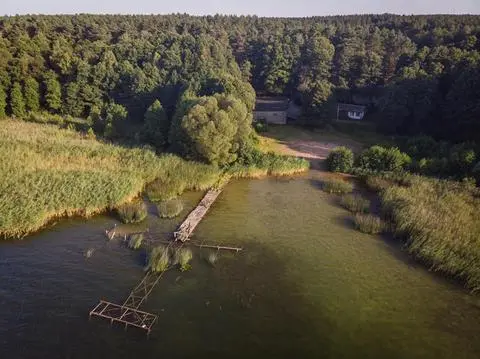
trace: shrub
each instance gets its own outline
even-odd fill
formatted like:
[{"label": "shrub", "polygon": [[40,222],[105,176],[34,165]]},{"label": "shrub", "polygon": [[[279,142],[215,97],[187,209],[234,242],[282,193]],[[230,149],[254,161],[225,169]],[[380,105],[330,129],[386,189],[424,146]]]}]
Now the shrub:
[{"label": "shrub", "polygon": [[406,146],[406,150],[409,155],[415,158],[426,158],[433,157],[438,155],[437,150],[438,145],[436,141],[432,137],[428,136],[417,136],[415,137],[411,137],[407,139]]},{"label": "shrub", "polygon": [[268,131],[268,123],[264,121],[257,121],[253,123],[253,126],[256,132],[259,133],[263,133]]},{"label": "shrub", "polygon": [[340,179],[329,179],[323,181],[322,188],[325,192],[329,193],[342,194],[349,193],[353,191],[353,185],[350,183]]},{"label": "shrub", "polygon": [[369,211],[370,205],[370,201],[358,195],[347,194],[341,197],[341,205],[348,210],[354,213],[366,213]]},{"label": "shrub", "polygon": [[403,169],[411,163],[411,158],[406,154],[402,152],[396,147],[386,149],[386,148],[379,146],[372,146],[362,152],[358,159],[358,165],[361,169],[374,172],[389,171],[398,171]]},{"label": "shrub", "polygon": [[122,222],[127,224],[136,223],[142,222],[147,216],[148,212],[145,203],[141,202],[132,202],[119,206],[116,210],[119,217]]},{"label": "shrub", "polygon": [[158,273],[159,272],[163,272],[168,269],[170,261],[168,247],[161,245],[160,246],[154,247],[150,253],[147,266],[147,270]]},{"label": "shrub", "polygon": [[128,245],[129,248],[135,250],[139,248],[142,244],[144,238],[143,234],[132,234],[134,235],[130,235]]},{"label": "shrub", "polygon": [[453,175],[456,175],[459,179],[465,175],[470,174],[476,162],[476,155],[475,150],[473,144],[466,143],[462,143],[454,146],[451,150],[449,159],[450,163],[450,167]]},{"label": "shrub", "polygon": [[377,216],[369,214],[365,214],[357,213],[355,216],[355,226],[360,232],[368,234],[378,234],[384,231],[385,226],[382,220]]},{"label": "shrub", "polygon": [[180,214],[183,209],[183,203],[179,200],[177,200],[173,199],[175,200],[164,201],[160,203],[157,207],[158,212],[160,217],[163,218],[172,218],[176,217]]},{"label": "shrub", "polygon": [[326,161],[327,165],[329,171],[333,172],[337,172],[348,173],[350,172],[353,166],[354,162],[354,158],[353,153],[349,148],[341,146],[342,147],[337,147],[332,150],[329,154]]}]

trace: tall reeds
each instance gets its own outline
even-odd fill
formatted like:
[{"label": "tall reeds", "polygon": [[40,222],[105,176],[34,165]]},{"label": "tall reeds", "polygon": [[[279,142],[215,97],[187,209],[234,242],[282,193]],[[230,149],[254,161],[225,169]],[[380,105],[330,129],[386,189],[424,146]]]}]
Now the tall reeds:
[{"label": "tall reeds", "polygon": [[369,212],[370,206],[370,201],[366,199],[359,195],[347,194],[341,197],[340,203],[343,207],[350,211],[354,213],[365,213]]},{"label": "tall reeds", "polygon": [[55,218],[74,215],[89,216],[107,209],[112,209],[128,202],[142,192],[146,184],[157,180],[174,184],[180,192],[191,189],[207,189],[217,181],[220,171],[215,167],[187,161],[172,155],[157,156],[154,152],[146,149],[132,149],[103,143],[77,132],[59,128],[55,126],[12,120],[3,120],[0,129],[0,149],[2,153],[0,160],[0,237],[20,237],[37,230]]},{"label": "tall reeds", "polygon": [[468,287],[476,291],[480,290],[480,190],[465,183],[443,180],[438,180],[417,176],[411,176],[408,184],[400,185],[393,185],[381,192],[382,205],[386,215],[392,222],[394,232],[397,236],[405,239],[409,251],[427,264],[433,269],[457,276],[465,280]]},{"label": "tall reeds", "polygon": [[349,193],[353,191],[353,185],[350,183],[340,179],[327,179],[323,181],[322,186],[323,191],[328,192],[326,193],[340,194],[344,194]]},{"label": "tall reeds", "polygon": [[164,201],[157,205],[157,207],[158,213],[160,218],[174,218],[176,217],[182,212],[183,208],[183,203],[179,200],[175,199],[167,201]]},{"label": "tall reeds", "polygon": [[139,223],[143,221],[147,217],[148,213],[145,203],[138,201],[128,203],[124,204],[116,208],[117,215],[122,222],[128,224],[135,223]]}]

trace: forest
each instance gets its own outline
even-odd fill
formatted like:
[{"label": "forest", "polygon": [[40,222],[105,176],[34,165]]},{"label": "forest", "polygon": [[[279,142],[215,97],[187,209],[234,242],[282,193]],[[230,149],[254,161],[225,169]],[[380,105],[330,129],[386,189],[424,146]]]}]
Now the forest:
[{"label": "forest", "polygon": [[[302,124],[322,127],[334,118],[333,112],[337,102],[360,102],[368,106],[370,117],[380,132],[391,135],[428,135],[440,140],[460,142],[480,140],[480,16],[417,16],[373,15],[300,18],[296,19],[223,16],[196,17],[178,14],[165,16],[137,15],[14,16],[0,18],[0,115],[28,119],[39,122],[66,121],[76,126],[81,125],[98,135],[139,143],[148,143],[160,150],[171,148],[187,157],[220,164],[231,163],[246,146],[256,93],[286,95],[303,107]],[[214,149],[194,145],[206,137],[218,139]],[[207,128],[205,118],[215,118],[216,128]]]}]

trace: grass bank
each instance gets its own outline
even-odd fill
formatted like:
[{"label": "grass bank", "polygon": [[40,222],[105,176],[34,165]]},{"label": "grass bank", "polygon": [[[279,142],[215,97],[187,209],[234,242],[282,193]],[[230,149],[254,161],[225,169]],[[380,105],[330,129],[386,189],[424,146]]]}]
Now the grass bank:
[{"label": "grass bank", "polygon": [[460,278],[465,281],[467,287],[475,291],[480,290],[480,190],[471,184],[452,181],[433,179],[409,174],[407,178],[397,176],[375,180],[371,179],[367,182],[376,185],[371,187],[379,189],[384,215],[391,223],[395,235],[405,239],[409,252],[435,270]]},{"label": "grass bank", "polygon": [[155,195],[161,200],[173,198],[188,190],[205,190],[226,181],[231,177],[259,177],[269,175],[288,175],[308,170],[308,162],[300,159],[272,154],[262,156],[260,161],[247,164],[237,164],[225,172],[214,166],[184,160],[174,155],[157,156],[152,150],[139,148],[127,148],[102,142],[73,130],[61,129],[55,126],[8,119],[1,121],[0,132],[0,174],[2,178],[0,185],[0,237],[19,238],[38,230],[56,218],[77,215],[87,217],[106,210],[111,210],[131,201],[147,188],[147,194]]},{"label": "grass bank", "polygon": [[146,184],[156,179],[173,182],[181,182],[183,190],[208,188],[218,180],[221,171],[211,166],[187,161],[172,155],[158,156],[152,151],[145,149],[131,149],[103,143],[74,131],[59,128],[54,126],[11,120],[3,120],[0,129],[0,174],[2,178],[0,185],[0,236],[5,237],[20,237],[40,229],[55,218],[74,215],[89,216],[118,206],[131,200],[143,191]]}]

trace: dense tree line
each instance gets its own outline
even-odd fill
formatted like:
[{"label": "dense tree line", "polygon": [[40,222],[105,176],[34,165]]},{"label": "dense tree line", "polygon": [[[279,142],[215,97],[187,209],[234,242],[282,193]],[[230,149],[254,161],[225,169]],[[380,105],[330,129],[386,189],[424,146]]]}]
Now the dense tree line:
[{"label": "dense tree line", "polygon": [[[108,137],[132,137],[160,148],[201,139],[210,129],[197,128],[202,121],[222,125],[235,118],[235,130],[239,132],[254,106],[255,94],[249,83],[259,92],[288,95],[303,106],[305,122],[332,119],[332,109],[337,101],[366,103],[380,130],[387,133],[412,134],[422,133],[456,141],[480,138],[480,16],[394,16],[389,14],[296,19],[220,16],[193,17],[185,15],[155,16],[104,16],[88,15],[66,16],[21,16],[0,18],[0,116],[10,115],[24,117],[40,111],[89,119],[95,131]],[[206,149],[199,145],[182,149],[192,155],[212,161],[228,162],[235,157],[212,148],[208,154],[201,152]],[[231,140],[234,149],[245,141]],[[230,117],[227,122],[220,120],[225,113]],[[224,125],[225,132],[232,128]]]}]

